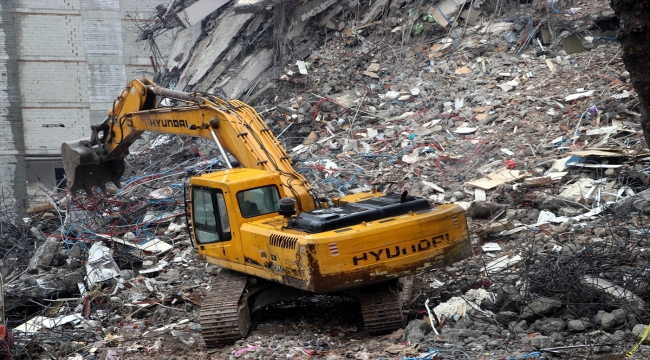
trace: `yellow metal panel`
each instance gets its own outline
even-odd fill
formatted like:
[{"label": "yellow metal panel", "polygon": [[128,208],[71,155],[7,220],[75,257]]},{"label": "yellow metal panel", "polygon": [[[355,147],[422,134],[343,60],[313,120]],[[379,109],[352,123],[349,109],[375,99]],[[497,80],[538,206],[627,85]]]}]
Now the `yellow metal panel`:
[{"label": "yellow metal panel", "polygon": [[333,201],[336,206],[341,206],[347,203],[354,202],[358,202],[364,200],[386,196],[383,192],[379,192],[372,190],[374,191],[367,191],[354,194],[345,195],[339,198],[334,198]]},{"label": "yellow metal panel", "polygon": [[249,236],[242,240],[240,230],[241,224],[262,219],[277,217],[277,213],[272,213],[249,218],[243,218],[236,197],[237,192],[263,186],[274,185],[278,187],[280,197],[284,197],[283,189],[279,183],[279,176],[264,170],[248,169],[230,169],[207,174],[192,178],[190,182],[192,186],[219,189],[223,192],[225,200],[231,229],[232,239],[228,241],[198,245],[198,252],[203,255],[218,259],[222,259],[233,263],[240,264],[246,263],[246,252],[250,252],[255,246],[254,238]]},{"label": "yellow metal panel", "polygon": [[[324,293],[352,287],[360,283],[373,283],[403,276],[436,266],[445,266],[466,257],[471,253],[471,249],[464,211],[457,205],[443,205],[428,211],[399,216],[316,234],[311,234],[282,228],[283,218],[278,217],[247,223],[242,226],[241,232],[246,244],[254,243],[254,250],[245,250],[246,256],[258,263],[257,268],[267,270],[258,276],[272,280],[282,273],[282,283],[316,292]],[[266,252],[266,258],[260,257],[262,251]]]}]

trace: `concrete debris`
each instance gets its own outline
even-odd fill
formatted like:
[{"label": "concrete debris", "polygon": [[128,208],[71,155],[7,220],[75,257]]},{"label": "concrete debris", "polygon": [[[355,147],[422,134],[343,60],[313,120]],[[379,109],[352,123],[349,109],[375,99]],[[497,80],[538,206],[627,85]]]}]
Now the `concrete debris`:
[{"label": "concrete debris", "polygon": [[[413,194],[427,198],[434,204],[457,202],[465,208],[475,253],[469,259],[415,275],[413,297],[403,304],[411,311],[405,330],[382,337],[366,335],[356,302],[344,297],[313,296],[267,306],[247,338],[215,351],[213,359],[307,358],[362,359],[398,357],[449,358],[463,353],[472,358],[524,358],[537,348],[550,358],[586,358],[596,353],[613,356],[629,351],[646,331],[649,277],[650,158],[639,122],[639,107],[614,36],[619,24],[607,0],[541,1],[379,1],[175,0],[151,10],[156,13],[138,37],[154,43],[159,30],[173,31],[174,39],[168,48],[158,43],[162,56],[154,80],[166,87],[239,99],[255,107],[320,198],[375,191]],[[91,196],[68,201],[64,191],[46,191],[49,200],[34,199],[26,216],[0,194],[0,271],[5,280],[5,308],[19,348],[32,358],[103,358],[207,356],[201,336],[200,306],[220,269],[198,258],[188,231],[184,193],[188,177],[221,168],[218,149],[208,140],[146,134],[128,158],[122,189],[109,188],[110,196]],[[650,356],[644,344],[637,351],[639,359]],[[424,302],[428,300],[433,311],[430,319]]]},{"label": "concrete debris", "polygon": [[231,0],[199,0],[191,5],[185,8],[179,13],[177,14],[183,23],[187,28],[194,26],[207,16],[221,7]]},{"label": "concrete debris", "polygon": [[115,278],[120,275],[120,270],[113,259],[110,249],[99,242],[97,242],[90,248],[86,265],[87,279],[87,284],[90,288],[96,283]]}]

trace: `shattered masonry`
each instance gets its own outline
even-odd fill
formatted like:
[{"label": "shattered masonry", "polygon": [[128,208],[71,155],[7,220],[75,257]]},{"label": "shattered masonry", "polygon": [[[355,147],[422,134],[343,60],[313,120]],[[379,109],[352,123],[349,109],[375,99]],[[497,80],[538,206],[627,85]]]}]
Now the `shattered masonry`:
[{"label": "shattered masonry", "polygon": [[[551,359],[627,353],[641,339],[650,321],[646,302],[650,297],[648,242],[648,153],[638,121],[640,110],[614,36],[619,23],[607,1],[532,1],[523,5],[493,1],[360,1],[358,7],[344,1],[172,1],[155,9],[160,16],[143,25],[140,38],[150,42],[166,30],[176,39],[157,61],[156,83],[186,91],[201,91],[239,99],[256,107],[294,160],[295,166],[321,194],[330,197],[371,189],[422,195],[434,203],[457,202],[468,209],[475,256],[452,266],[416,275],[410,307],[412,319],[404,330],[383,338],[364,335],[356,302],[343,298],[313,297],[269,307],[249,337],[211,355],[215,358],[305,358],[316,354],[328,359],[393,359],[437,352],[439,359],[451,359],[462,351],[472,358],[521,358],[536,351]],[[3,242],[0,249],[8,321],[23,355],[73,358],[141,356],[205,356],[198,317],[201,302],[219,269],[198,259],[186,231],[184,189],[188,176],[221,168],[217,149],[209,141],[145,135],[140,148],[128,158],[129,166],[122,189],[109,189],[115,196],[80,197],[68,204],[62,191],[31,199],[29,223],[16,223],[5,216],[16,209],[4,194],[0,199]],[[645,358],[650,348],[642,344],[633,356]],[[427,319],[426,300],[436,319]]]}]

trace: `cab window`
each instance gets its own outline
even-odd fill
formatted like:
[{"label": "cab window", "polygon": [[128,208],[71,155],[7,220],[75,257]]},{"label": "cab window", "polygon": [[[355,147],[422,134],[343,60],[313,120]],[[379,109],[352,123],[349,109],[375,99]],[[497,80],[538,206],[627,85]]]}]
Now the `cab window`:
[{"label": "cab window", "polygon": [[193,223],[198,244],[215,243],[213,242],[227,241],[231,239],[231,228],[229,222],[224,196],[222,191],[218,189],[213,189],[193,188],[192,193],[192,211]]},{"label": "cab window", "polygon": [[242,217],[247,218],[277,212],[279,209],[279,200],[280,198],[278,188],[274,185],[273,185],[237,192],[237,198]]}]

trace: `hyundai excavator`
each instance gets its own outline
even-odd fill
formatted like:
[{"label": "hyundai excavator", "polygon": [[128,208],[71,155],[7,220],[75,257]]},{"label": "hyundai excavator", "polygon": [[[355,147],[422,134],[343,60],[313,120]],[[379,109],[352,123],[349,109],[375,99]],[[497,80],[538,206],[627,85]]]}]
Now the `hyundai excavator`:
[{"label": "hyundai excavator", "polygon": [[[405,319],[402,303],[409,300],[413,274],[437,267],[447,266],[469,256],[472,252],[464,209],[455,204],[433,205],[426,199],[402,194],[385,194],[374,190],[340,197],[329,201],[319,198],[304,177],[293,168],[291,159],[258,113],[251,107],[237,100],[227,101],[209,94],[184,92],[163,88],[146,79],[131,81],[115,101],[103,122],[91,127],[91,137],[62,144],[62,156],[69,189],[73,197],[78,190],[91,191],[95,185],[103,189],[109,181],[120,187],[120,179],[124,172],[124,159],[130,147],[142,133],[148,132],[203,137],[214,141],[226,169],[192,177],[189,182],[189,216],[194,246],[202,260],[221,267],[200,309],[202,335],[208,348],[226,345],[246,336],[251,325],[251,313],[280,301],[315,294],[342,295],[359,299],[365,331],[370,334],[388,333],[403,327]],[[240,167],[233,167],[227,152],[239,161]],[[164,99],[175,100],[175,106],[162,106]]]}]

